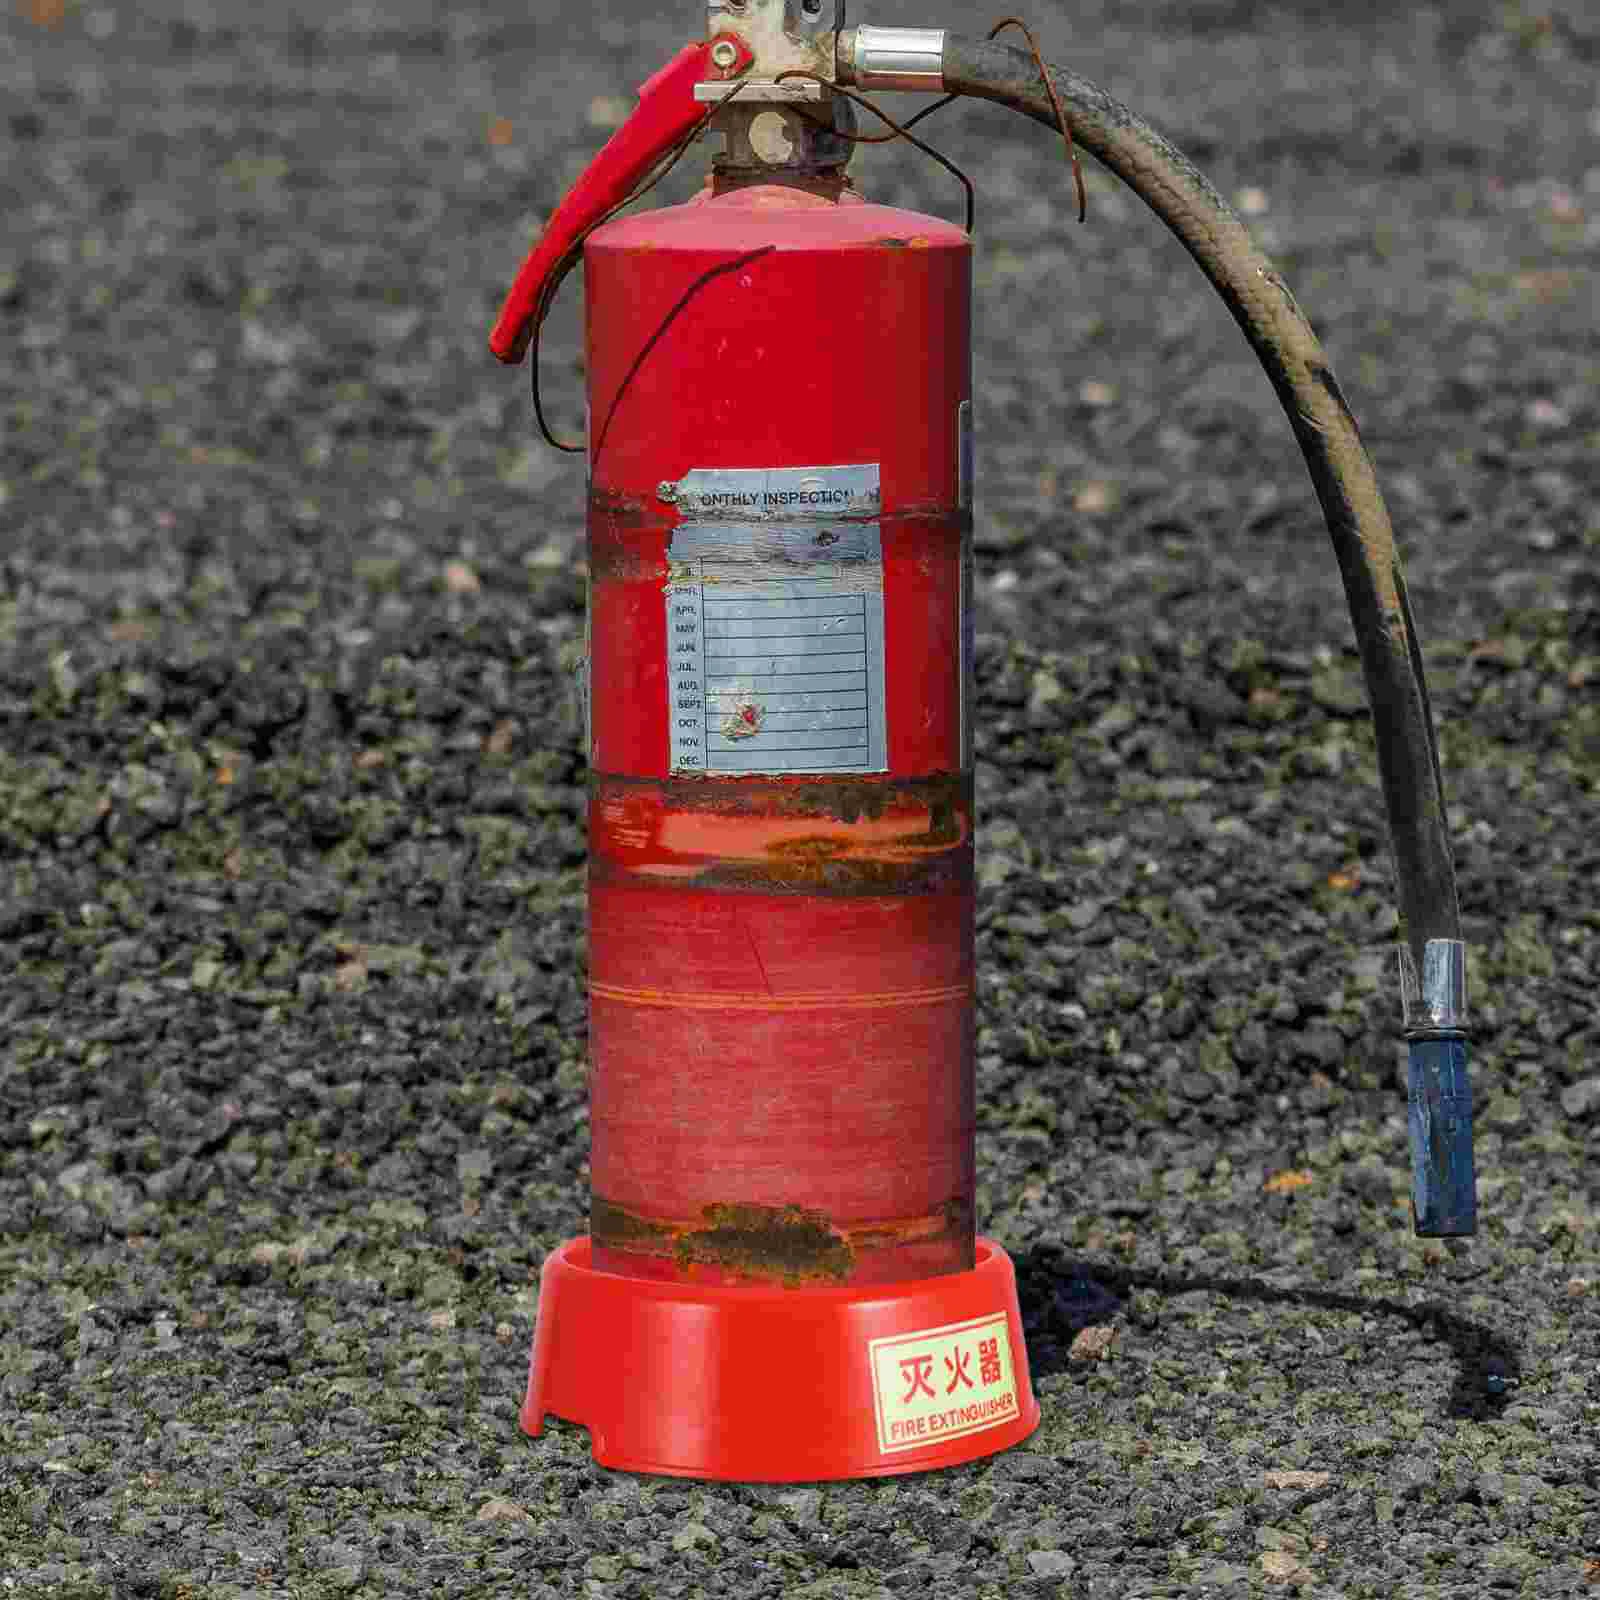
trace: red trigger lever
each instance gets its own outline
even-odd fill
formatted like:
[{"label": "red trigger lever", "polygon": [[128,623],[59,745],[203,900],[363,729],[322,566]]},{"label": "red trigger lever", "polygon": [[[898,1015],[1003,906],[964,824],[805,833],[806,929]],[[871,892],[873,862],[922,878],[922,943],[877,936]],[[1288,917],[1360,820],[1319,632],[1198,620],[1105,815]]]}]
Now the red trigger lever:
[{"label": "red trigger lever", "polygon": [[[723,34],[687,47],[639,88],[639,106],[600,151],[553,214],[514,280],[489,339],[491,352],[503,363],[520,364],[531,342],[542,299],[551,278],[582,236],[611,210],[623,204],[650,170],[705,117],[708,108],[694,100],[694,86],[701,81],[732,78],[747,69],[755,57],[736,35]],[[733,46],[738,54],[725,69],[712,65],[711,49],[723,41]]]}]

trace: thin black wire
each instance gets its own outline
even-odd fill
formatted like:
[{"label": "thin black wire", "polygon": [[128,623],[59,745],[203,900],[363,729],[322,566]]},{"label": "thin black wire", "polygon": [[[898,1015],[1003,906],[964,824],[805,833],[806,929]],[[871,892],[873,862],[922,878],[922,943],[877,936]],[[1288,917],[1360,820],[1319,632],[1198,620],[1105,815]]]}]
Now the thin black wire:
[{"label": "thin black wire", "polygon": [[616,391],[594,448],[593,461],[598,464],[613,419],[623,396],[646,359],[701,288],[717,277],[735,272],[754,261],[776,251],[777,245],[768,244],[746,253],[733,260],[716,265],[700,275],[686,290],[637,355]]},{"label": "thin black wire", "polygon": [[[906,128],[861,94],[804,69],[792,69],[778,74],[773,81],[782,82],[791,78],[800,78],[821,83],[855,103],[864,107],[885,122],[894,131],[886,138],[903,137],[953,174],[963,186],[966,196],[965,230],[969,235],[973,232],[975,217],[975,189],[971,181],[959,167],[931,146],[907,132]],[[841,136],[853,142],[887,142],[883,139],[846,133]]]},{"label": "thin black wire", "polygon": [[556,438],[547,424],[542,405],[539,353],[541,329],[560,287],[581,258],[583,247],[590,235],[625,209],[644,197],[665,179],[705,130],[712,117],[737,96],[750,80],[736,83],[728,94],[711,103],[696,123],[639,187],[584,229],[551,273],[535,309],[529,343],[530,381],[536,421],[547,444],[565,453],[585,453],[588,443],[568,444]]},{"label": "thin black wire", "polygon": [[[1063,136],[1072,167],[1081,223],[1086,221],[1086,187],[1070,126],[1060,102],[1057,92],[1034,36],[1028,26],[1018,18],[1008,17],[995,24],[986,37],[992,41],[1007,27],[1018,27],[1027,39],[1056,116],[1057,124]],[[951,93],[923,108],[905,122],[902,126],[908,130],[961,97]],[[890,136],[862,136],[858,142],[879,143],[889,142]]]},{"label": "thin black wire", "polygon": [[[549,309],[550,296],[542,295],[535,311],[529,344],[530,382],[534,412],[540,432],[548,445],[565,453],[585,453],[588,443],[569,444],[558,438],[551,431],[543,410],[540,377],[540,351],[542,326]],[[576,261],[576,256],[568,254],[558,266],[548,282],[552,288],[559,287]]]}]

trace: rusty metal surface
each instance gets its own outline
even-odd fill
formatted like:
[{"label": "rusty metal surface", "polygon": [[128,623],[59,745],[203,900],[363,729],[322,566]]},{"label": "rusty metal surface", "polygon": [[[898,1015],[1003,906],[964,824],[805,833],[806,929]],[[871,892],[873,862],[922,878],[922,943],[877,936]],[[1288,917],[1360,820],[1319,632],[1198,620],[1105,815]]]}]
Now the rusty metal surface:
[{"label": "rusty metal surface", "polygon": [[713,1204],[704,1208],[704,1226],[676,1238],[673,1257],[680,1268],[704,1264],[752,1278],[775,1278],[787,1285],[847,1282],[854,1259],[850,1245],[831,1227],[825,1213],[797,1206],[778,1207],[747,1204]]},{"label": "rusty metal surface", "polygon": [[925,811],[938,820],[933,830],[953,842],[958,834],[957,816],[971,813],[973,776],[951,773],[922,778],[903,778],[890,775],[827,777],[804,775],[767,778],[678,775],[661,780],[596,773],[591,780],[591,796],[596,802],[631,793],[650,793],[675,812],[710,812],[721,818],[752,817],[810,818],[847,825],[866,819],[875,820],[904,811]]},{"label": "rusty metal surface", "polygon": [[596,484],[590,490],[589,501],[587,558],[592,582],[665,582],[668,576],[667,539],[676,519],[676,511],[656,500],[626,495]]},{"label": "rusty metal surface", "polygon": [[791,1288],[845,1284],[851,1280],[863,1258],[883,1252],[942,1245],[949,1258],[948,1271],[968,1270],[973,1262],[974,1207],[971,1195],[955,1195],[929,1215],[847,1224],[835,1223],[823,1210],[797,1205],[762,1205],[743,1202],[709,1202],[697,1219],[649,1218],[594,1193],[591,1202],[591,1234],[596,1250],[653,1258],[690,1278],[705,1268],[732,1281],[775,1282]]},{"label": "rusty metal surface", "polygon": [[[588,562],[593,580],[669,580],[667,552],[669,535],[680,519],[676,507],[657,498],[632,496],[596,483],[589,492],[589,535]],[[929,555],[937,555],[952,546],[959,552],[961,536],[971,527],[971,512],[939,500],[901,505],[866,519],[841,517],[834,520],[872,520],[886,530],[913,523],[929,543]],[[862,242],[859,248],[902,250],[928,248],[925,235],[883,236]]]},{"label": "rusty metal surface", "polygon": [[970,772],[915,779],[869,776],[760,779],[678,776],[663,780],[596,774],[590,779],[591,875],[593,881],[676,888],[692,883],[695,887],[764,892],[786,891],[833,895],[913,894],[971,887],[973,866],[973,781]]},{"label": "rusty metal surface", "polygon": [[710,1203],[694,1221],[645,1218],[596,1194],[591,1199],[591,1233],[595,1247],[669,1259],[682,1272],[698,1266],[716,1268],[733,1276],[760,1281],[777,1280],[791,1287],[825,1283],[842,1284],[848,1280],[854,1258],[852,1248],[821,1211],[794,1205],[768,1206],[745,1203]]}]

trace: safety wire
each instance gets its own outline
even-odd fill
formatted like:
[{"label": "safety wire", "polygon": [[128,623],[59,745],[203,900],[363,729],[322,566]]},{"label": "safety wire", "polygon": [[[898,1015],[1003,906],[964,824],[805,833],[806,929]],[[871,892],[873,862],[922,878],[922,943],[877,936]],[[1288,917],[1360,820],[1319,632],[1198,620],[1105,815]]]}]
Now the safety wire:
[{"label": "safety wire", "polygon": [[[1006,17],[997,22],[985,37],[992,42],[1008,27],[1018,29],[1025,37],[1054,112],[1056,122],[1064,140],[1067,154],[1072,169],[1078,205],[1078,219],[1081,224],[1086,221],[1087,196],[1085,183],[1069,121],[1065,114],[1056,88],[1031,28],[1018,17]],[[962,96],[951,94],[929,105],[910,118],[904,126],[908,129]],[[881,136],[867,142],[884,142]]]},{"label": "safety wire", "polygon": [[956,177],[964,187],[966,197],[965,232],[972,234],[975,218],[975,192],[973,183],[960,168],[932,147],[907,131],[907,126],[896,121],[865,96],[804,69],[793,69],[777,74],[773,81],[778,83],[797,78],[827,85],[832,91],[869,110],[887,124],[892,131],[883,135],[862,135],[841,130],[809,113],[801,112],[808,120],[852,143],[885,143],[897,138],[903,138],[928,155]]},{"label": "safety wire", "polygon": [[746,85],[747,81],[735,84],[728,94],[711,104],[690,130],[636,189],[582,231],[549,275],[532,317],[529,350],[531,391],[536,419],[542,435],[549,446],[566,453],[586,453],[588,443],[568,444],[553,436],[543,412],[540,379],[540,334],[556,295],[568,275],[581,258],[584,245],[591,234],[642,198],[663,181],[705,131],[712,117],[729,103]]},{"label": "safety wire", "polygon": [[[966,232],[973,232],[974,214],[973,184],[960,169],[930,146],[911,135],[909,129],[961,97],[952,93],[930,104],[902,123],[897,123],[870,100],[816,74],[797,69],[779,74],[775,82],[796,76],[822,83],[858,104],[864,105],[893,130],[883,134],[861,134],[837,129],[804,111],[802,116],[853,144],[884,144],[903,137],[959,177],[967,192]],[[986,37],[992,41],[1009,26],[1020,30],[1026,39],[1053,108],[1073,172],[1080,224],[1086,220],[1086,188],[1071,128],[1033,32],[1025,22],[1014,16],[997,21]]]}]

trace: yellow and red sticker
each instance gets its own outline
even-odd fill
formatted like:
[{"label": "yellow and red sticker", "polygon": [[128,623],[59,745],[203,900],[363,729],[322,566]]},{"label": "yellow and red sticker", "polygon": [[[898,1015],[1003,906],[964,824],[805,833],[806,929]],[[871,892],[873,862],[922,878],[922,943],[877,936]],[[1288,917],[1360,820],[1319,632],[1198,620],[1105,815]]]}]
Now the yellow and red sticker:
[{"label": "yellow and red sticker", "polygon": [[1018,1403],[1006,1315],[1000,1313],[959,1323],[869,1341],[879,1448],[885,1454],[924,1448],[1013,1421],[1018,1415]]}]

